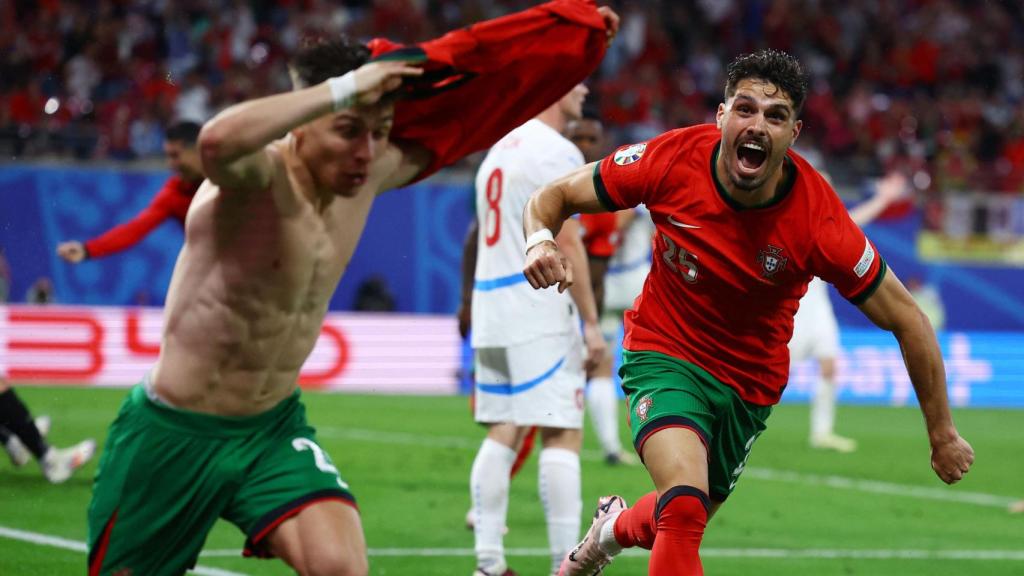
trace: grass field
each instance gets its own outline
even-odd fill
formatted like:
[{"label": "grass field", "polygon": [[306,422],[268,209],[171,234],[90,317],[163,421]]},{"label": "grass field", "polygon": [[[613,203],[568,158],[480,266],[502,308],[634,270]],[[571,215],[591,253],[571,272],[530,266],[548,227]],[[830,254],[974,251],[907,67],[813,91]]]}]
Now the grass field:
[{"label": "grass field", "polygon": [[[1024,459],[1021,455],[1023,412],[963,409],[956,414],[958,426],[977,451],[976,466],[961,484],[949,489],[931,473],[923,425],[916,409],[841,407],[839,430],[860,440],[860,450],[851,456],[811,451],[805,444],[806,406],[779,406],[753,452],[737,490],[709,526],[702,550],[708,575],[812,576],[1024,575],[1024,516],[1007,514],[1006,504],[1024,494]],[[468,505],[468,473],[483,431],[471,422],[465,398],[305,395],[311,420],[321,440],[358,496],[371,555],[371,575],[468,576],[473,569],[472,536],[462,525]],[[85,516],[95,464],[61,487],[44,483],[35,464],[15,471],[4,458],[0,463],[0,575],[43,576],[84,573]],[[36,414],[49,413],[53,418],[52,440],[60,446],[90,435],[101,441],[126,391],[122,390],[20,387],[19,393]],[[513,483],[507,540],[511,566],[525,576],[546,576],[546,534],[536,488],[536,457]],[[221,522],[209,536],[199,573],[265,575],[290,573],[280,562],[242,559],[236,555],[243,539],[235,527]],[[650,482],[641,468],[608,468],[600,461],[589,436],[583,462],[583,489],[587,516],[599,494],[618,492],[630,501],[649,490]],[[646,575],[645,555],[623,555],[606,572],[607,576]],[[59,538],[41,543],[43,536]]]}]

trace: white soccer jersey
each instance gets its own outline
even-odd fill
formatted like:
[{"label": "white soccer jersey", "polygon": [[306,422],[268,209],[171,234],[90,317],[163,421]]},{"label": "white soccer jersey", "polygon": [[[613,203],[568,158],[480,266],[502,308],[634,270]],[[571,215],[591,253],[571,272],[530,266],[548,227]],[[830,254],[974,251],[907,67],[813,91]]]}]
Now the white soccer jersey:
[{"label": "white soccer jersey", "polygon": [[584,159],[578,148],[554,129],[537,120],[531,120],[511,132],[491,148],[478,171],[476,181],[476,208],[479,225],[477,258],[472,308],[472,344],[474,348],[511,346],[548,334],[564,333],[580,329],[574,324],[576,316],[569,291],[559,294],[556,289],[533,290],[522,273],[525,263],[525,240],[523,234],[523,211],[530,196],[540,187],[583,165]]},{"label": "white soccer jersey", "polygon": [[791,362],[797,362],[813,358],[836,358],[839,352],[839,337],[837,321],[829,298],[827,283],[816,277],[809,283],[807,292],[800,300],[799,307],[794,319],[793,335],[789,344]]},{"label": "white soccer jersey", "polygon": [[635,299],[641,292],[650,267],[653,234],[655,229],[649,213],[643,205],[636,207],[636,215],[625,230],[621,234],[621,242],[610,260],[605,279],[605,294],[604,305],[606,310],[617,314],[623,310],[631,308]]}]

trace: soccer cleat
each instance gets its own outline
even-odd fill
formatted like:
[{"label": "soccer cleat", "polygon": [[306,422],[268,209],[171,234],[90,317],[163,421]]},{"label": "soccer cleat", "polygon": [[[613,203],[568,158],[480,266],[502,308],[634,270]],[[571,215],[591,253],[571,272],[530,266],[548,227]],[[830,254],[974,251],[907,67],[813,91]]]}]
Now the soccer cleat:
[{"label": "soccer cleat", "polygon": [[[4,447],[12,463],[16,467],[21,467],[28,463],[31,458],[31,453],[20,439],[16,436],[12,434],[4,444]],[[34,422],[41,436],[45,437],[48,433],[51,425],[51,421],[50,417],[45,415],[35,418]]]},{"label": "soccer cleat", "polygon": [[41,462],[44,475],[49,482],[56,484],[62,483],[69,479],[73,472],[89,461],[95,453],[96,445],[95,440],[87,439],[71,447],[62,449],[52,448],[48,451]]},{"label": "soccer cleat", "polygon": [[604,551],[600,545],[600,534],[603,527],[609,521],[614,522],[621,512],[627,508],[625,501],[621,497],[612,495],[600,498],[597,506],[592,524],[583,540],[564,557],[557,576],[595,576],[601,574],[603,568],[612,561],[613,556]]},{"label": "soccer cleat", "polygon": [[621,451],[617,453],[609,453],[605,455],[605,463],[610,466],[633,466],[639,464],[639,459],[634,455],[626,451]]},{"label": "soccer cleat", "polygon": [[826,435],[817,436],[810,438],[810,444],[812,448],[832,450],[842,453],[850,453],[855,451],[857,447],[857,443],[855,440],[833,434],[824,434]]}]

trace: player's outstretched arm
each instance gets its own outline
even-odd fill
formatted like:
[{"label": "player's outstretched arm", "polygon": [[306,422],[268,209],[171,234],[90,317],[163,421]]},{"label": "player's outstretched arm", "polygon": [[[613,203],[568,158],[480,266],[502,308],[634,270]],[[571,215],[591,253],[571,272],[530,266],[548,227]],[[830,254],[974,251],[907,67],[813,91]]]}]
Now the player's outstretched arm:
[{"label": "player's outstretched arm", "polygon": [[544,186],[533,193],[524,210],[524,233],[527,239],[527,256],[524,274],[534,289],[546,288],[558,284],[559,292],[563,291],[572,284],[572,270],[554,241],[566,219],[577,213],[595,213],[607,210],[599,201],[593,181],[593,173],[595,165],[591,163],[574,170]]},{"label": "player's outstretched arm", "polygon": [[385,94],[399,87],[403,77],[422,74],[422,70],[400,61],[367,63],[356,70],[313,86],[290,92],[244,102],[227,108],[204,125],[198,141],[204,172],[213,183],[229,189],[263,189],[269,185],[273,171],[273,164],[264,147],[273,140],[283,137],[288,131],[329,113],[354,106],[375,104]]},{"label": "player's outstretched arm", "polygon": [[907,179],[900,171],[893,171],[875,183],[875,193],[871,198],[849,210],[850,217],[857,225],[862,227],[870,223],[882,213],[889,205],[903,197],[907,191]]},{"label": "player's outstretched arm", "polygon": [[953,423],[947,396],[945,373],[940,349],[931,325],[904,286],[890,269],[875,293],[859,306],[862,312],[878,326],[893,333],[900,345],[906,366],[924,417],[931,446],[931,465],[936,474],[948,485],[957,482],[967,473],[974,460],[973,448],[959,434]]}]

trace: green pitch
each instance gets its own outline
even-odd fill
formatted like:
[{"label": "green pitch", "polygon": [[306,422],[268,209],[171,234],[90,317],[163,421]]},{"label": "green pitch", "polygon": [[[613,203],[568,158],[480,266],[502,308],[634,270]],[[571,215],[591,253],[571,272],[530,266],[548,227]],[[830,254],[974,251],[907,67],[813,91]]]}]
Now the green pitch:
[{"label": "green pitch", "polygon": [[[1024,515],[1008,515],[1005,505],[1024,494],[1020,411],[961,410],[956,413],[958,426],[977,451],[976,466],[959,486],[946,488],[931,472],[923,425],[916,409],[841,407],[838,431],[858,439],[861,448],[851,456],[809,450],[806,446],[807,406],[781,406],[771,418],[767,433],[758,441],[736,492],[709,526],[702,550],[708,575],[756,574],[760,576],[1014,575],[1024,573]],[[306,394],[310,420],[359,499],[371,554],[371,575],[467,576],[473,571],[472,536],[462,525],[469,503],[467,483],[471,463],[483,432],[471,420],[466,399]],[[0,574],[17,576],[85,574],[85,554],[74,549],[86,536],[84,517],[95,464],[61,487],[45,484],[35,463],[15,471],[0,454]],[[101,441],[126,391],[120,390],[21,387],[18,392],[35,413],[53,416],[52,440],[60,446],[90,435]],[[524,575],[547,575],[546,534],[536,487],[536,455],[512,485],[507,545],[510,565]],[[643,468],[610,468],[601,463],[589,434],[583,462],[584,513],[589,516],[598,495],[617,492],[631,501],[651,488]],[[200,565],[206,574],[289,574],[283,563],[236,557],[243,537],[232,525],[220,524],[209,537]],[[606,572],[609,576],[646,574],[646,557],[639,554],[620,557]],[[43,536],[62,538],[43,545]]]}]

